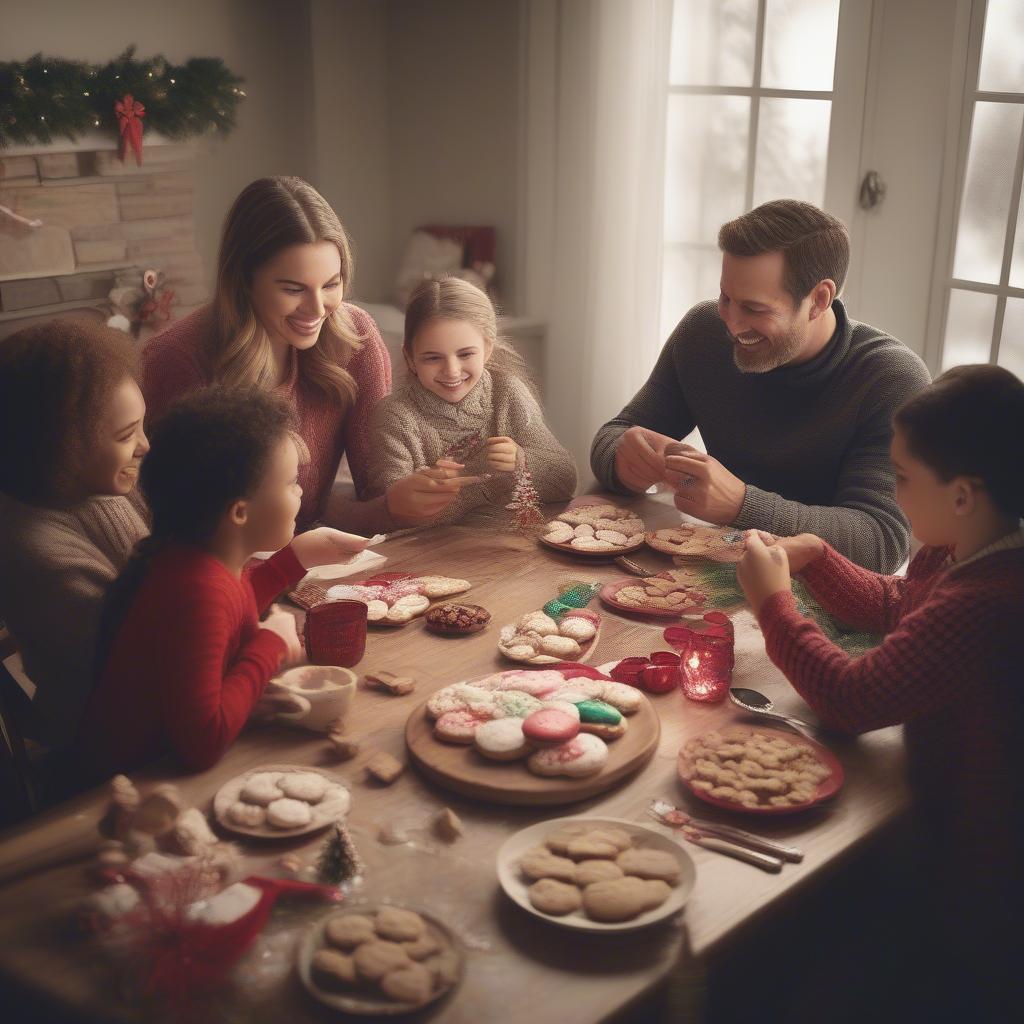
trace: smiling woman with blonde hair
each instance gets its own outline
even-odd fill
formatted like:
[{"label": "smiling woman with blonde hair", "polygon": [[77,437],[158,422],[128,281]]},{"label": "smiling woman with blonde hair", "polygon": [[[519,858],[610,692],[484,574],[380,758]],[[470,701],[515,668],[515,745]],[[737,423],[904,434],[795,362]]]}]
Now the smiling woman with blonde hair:
[{"label": "smiling woman with blonde hair", "polygon": [[240,192],[227,217],[223,228],[214,301],[169,327],[149,343],[142,355],[143,387],[151,417],[156,420],[176,397],[209,384],[262,387],[284,397],[294,407],[298,431],[310,455],[298,473],[303,496],[297,524],[300,530],[321,519],[357,532],[374,532],[390,524],[385,496],[363,503],[330,494],[341,458],[346,453],[358,497],[366,484],[370,415],[376,403],[391,390],[390,361],[374,321],[365,311],[343,300],[354,271],[349,239],[331,206],[313,187],[298,177],[277,176],[257,179]]}]

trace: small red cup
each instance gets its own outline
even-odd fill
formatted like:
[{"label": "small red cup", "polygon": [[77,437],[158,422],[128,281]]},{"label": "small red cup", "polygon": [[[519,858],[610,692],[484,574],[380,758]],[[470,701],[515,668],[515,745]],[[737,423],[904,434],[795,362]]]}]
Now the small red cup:
[{"label": "small red cup", "polygon": [[342,600],[325,602],[311,608],[305,619],[305,644],[307,655],[311,663],[317,665],[329,665],[350,668],[358,664],[364,655],[367,630],[367,605],[361,601]]},{"label": "small red cup", "polygon": [[674,664],[649,664],[642,670],[640,684],[641,688],[652,694],[661,694],[669,692],[678,687],[680,682],[680,671],[678,663]]},{"label": "small red cup", "polygon": [[648,659],[643,657],[629,657],[621,661],[611,670],[610,675],[612,679],[638,688],[642,688],[641,680],[643,671],[649,664]]}]

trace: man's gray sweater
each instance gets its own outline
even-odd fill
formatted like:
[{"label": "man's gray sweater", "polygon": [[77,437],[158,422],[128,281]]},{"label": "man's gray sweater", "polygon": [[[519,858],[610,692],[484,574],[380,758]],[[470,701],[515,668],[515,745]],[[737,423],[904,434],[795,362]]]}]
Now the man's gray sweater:
[{"label": "man's gray sweater", "polygon": [[807,531],[818,535],[856,563],[879,572],[893,572],[908,553],[908,525],[894,498],[894,475],[888,455],[893,411],[905,400],[930,382],[929,373],[922,360],[901,342],[870,326],[850,320],[840,300],[833,302],[837,328],[827,346],[812,361],[763,373],[742,372],[734,364],[731,341],[713,301],[693,306],[670,336],[648,381],[620,414],[599,429],[592,446],[590,466],[603,486],[619,493],[631,493],[617,478],[614,463],[615,448],[624,431],[635,424],[674,438],[683,438],[698,426],[709,454],[747,484],[746,497],[733,527],[765,530],[784,537]]}]

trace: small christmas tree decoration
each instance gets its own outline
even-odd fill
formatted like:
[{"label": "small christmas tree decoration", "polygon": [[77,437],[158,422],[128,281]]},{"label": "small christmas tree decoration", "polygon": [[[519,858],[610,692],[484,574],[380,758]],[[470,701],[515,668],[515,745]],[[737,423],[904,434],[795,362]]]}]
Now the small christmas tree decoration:
[{"label": "small christmas tree decoration", "polygon": [[335,822],[321,848],[316,867],[316,877],[321,884],[338,886],[358,876],[363,871],[363,864],[346,825],[340,822]]},{"label": "small christmas tree decoration", "polygon": [[510,502],[504,507],[512,513],[510,526],[513,531],[523,533],[535,532],[545,522],[538,493],[532,482],[532,476],[527,467],[525,457],[520,448],[515,473],[515,478]]}]

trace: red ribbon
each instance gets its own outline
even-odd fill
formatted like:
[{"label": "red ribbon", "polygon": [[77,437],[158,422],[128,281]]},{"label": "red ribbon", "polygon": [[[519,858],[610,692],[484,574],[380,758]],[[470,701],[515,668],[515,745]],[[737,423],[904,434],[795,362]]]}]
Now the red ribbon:
[{"label": "red ribbon", "polygon": [[125,94],[124,98],[115,102],[115,111],[119,121],[120,129],[120,159],[124,162],[128,144],[130,144],[135,155],[137,165],[142,166],[142,134],[143,130],[142,119],[145,115],[144,105],[133,98],[131,94]]}]

